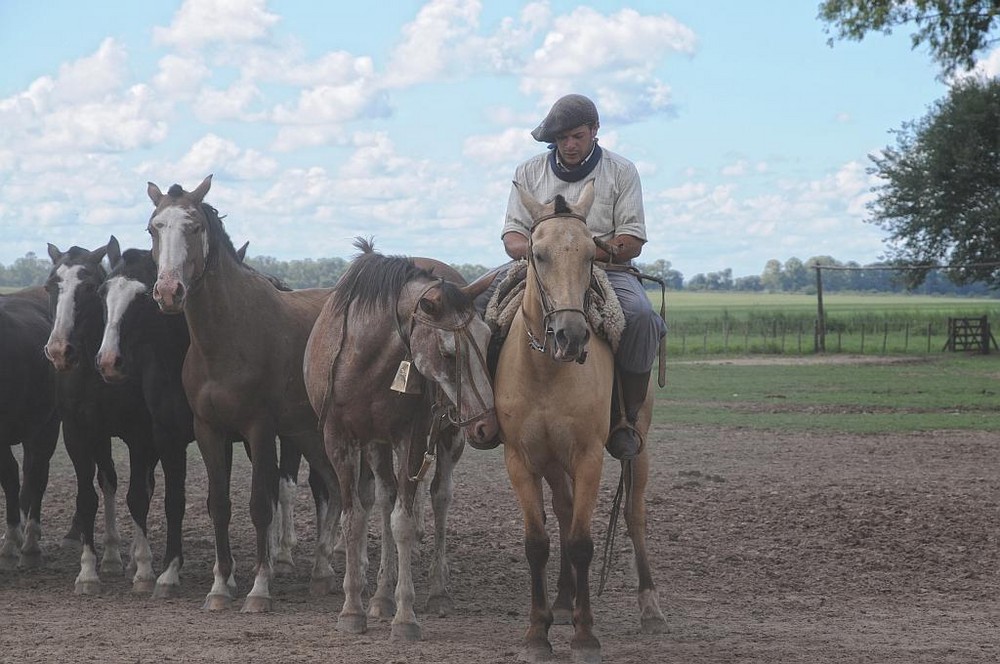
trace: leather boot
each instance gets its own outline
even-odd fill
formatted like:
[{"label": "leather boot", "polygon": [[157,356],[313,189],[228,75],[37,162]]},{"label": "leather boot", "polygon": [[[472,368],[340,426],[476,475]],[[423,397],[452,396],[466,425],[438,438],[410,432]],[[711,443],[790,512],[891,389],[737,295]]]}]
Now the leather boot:
[{"label": "leather boot", "polygon": [[[620,408],[613,408],[612,419],[612,429],[606,447],[609,453],[615,458],[621,460],[630,460],[638,456],[642,446],[642,441],[636,426],[638,414],[646,398],[651,372],[634,373],[618,370],[621,392],[616,395],[624,407]],[[624,410],[624,420],[619,414]]]}]

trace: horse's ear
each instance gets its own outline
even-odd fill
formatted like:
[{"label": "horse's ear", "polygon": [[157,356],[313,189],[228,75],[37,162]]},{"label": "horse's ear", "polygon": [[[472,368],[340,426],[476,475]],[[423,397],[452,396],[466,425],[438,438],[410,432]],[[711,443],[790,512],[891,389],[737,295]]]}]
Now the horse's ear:
[{"label": "horse's ear", "polygon": [[202,203],[211,186],[212,176],[210,173],[195,190],[191,192],[190,197],[193,200],[197,203]]},{"label": "horse's ear", "polygon": [[147,193],[154,205],[154,206],[158,206],[161,199],[162,199],[163,195],[161,191],[156,184],[152,182],[148,182]]},{"label": "horse's ear", "polygon": [[594,180],[592,179],[586,182],[581,192],[580,196],[572,208],[574,213],[586,218],[594,201],[595,195],[595,187]]},{"label": "horse's ear", "polygon": [[115,236],[112,235],[107,246],[107,253],[109,264],[112,269],[121,261],[121,252],[119,243]]},{"label": "horse's ear", "polygon": [[466,286],[459,288],[470,300],[474,299],[484,292],[494,281],[501,268],[498,267],[477,278],[474,282]]},{"label": "horse's ear", "polygon": [[54,244],[48,242],[47,247],[48,254],[54,265],[56,263],[62,258],[63,254]]},{"label": "horse's ear", "polygon": [[90,261],[96,264],[100,263],[108,253],[108,246],[106,245],[101,247],[90,252],[88,257]]},{"label": "horse's ear", "polygon": [[524,187],[515,181],[513,185],[517,191],[521,202],[531,217],[532,221],[539,219],[544,213],[544,206],[530,195]]},{"label": "horse's ear", "polygon": [[421,310],[429,316],[434,317],[439,316],[442,306],[441,299],[442,297],[440,288],[432,288],[421,297],[418,303]]},{"label": "horse's ear", "polygon": [[249,244],[249,241],[245,241],[243,244],[236,252],[239,262],[244,262]]}]

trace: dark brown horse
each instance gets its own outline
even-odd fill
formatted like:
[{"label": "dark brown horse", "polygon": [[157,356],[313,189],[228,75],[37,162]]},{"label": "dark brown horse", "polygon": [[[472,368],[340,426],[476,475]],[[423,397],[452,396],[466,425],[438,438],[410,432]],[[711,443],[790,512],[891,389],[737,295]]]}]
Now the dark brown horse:
[{"label": "dark brown horse", "polygon": [[[500,354],[495,381],[496,407],[509,477],[522,508],[525,526],[525,550],[530,570],[531,607],[525,641],[528,659],[546,659],[552,654],[547,632],[555,617],[571,616],[575,631],[571,644],[575,661],[600,662],[600,642],[594,634],[589,577],[594,548],[591,523],[600,484],[612,401],[613,360],[610,345],[591,331],[585,311],[585,297],[590,284],[595,245],[585,221],[594,199],[593,182],[586,184],[578,202],[571,206],[560,196],[545,206],[519,188],[521,199],[534,221],[530,238],[524,297]],[[644,494],[648,475],[648,445],[626,470],[626,520],[634,548],[638,572],[641,626],[644,631],[659,631],[665,626],[650,571],[647,553]],[[545,526],[542,480],[549,484],[553,509],[559,524],[561,549],[558,593],[552,608],[548,604],[545,567],[549,554],[549,538]],[[637,423],[644,437],[650,423],[652,396],[650,392]]]},{"label": "dark brown horse", "polygon": [[[48,483],[50,460],[56,448],[60,424],[55,402],[53,368],[44,355],[43,349],[48,338],[52,322],[44,289],[34,288],[0,296],[0,419],[0,480],[6,500],[6,532],[0,551],[0,567],[33,566],[40,562],[41,514],[42,499]],[[23,478],[11,448],[18,444],[22,445]]]},{"label": "dark brown horse", "polygon": [[[396,500],[390,516],[391,538],[383,532],[383,565],[393,543],[399,557],[392,636],[404,640],[420,639],[421,631],[413,608],[414,592],[411,563],[418,527],[414,503],[419,490],[420,462],[426,453],[435,457],[440,438],[449,423],[479,443],[492,439],[498,432],[485,356],[490,329],[475,313],[472,300],[489,281],[462,288],[436,277],[407,258],[378,255],[369,242],[359,239],[355,244],[363,253],[354,260],[316,321],[305,352],[304,369],[307,390],[322,427],[327,450],[340,478],[347,560],[344,582],[345,599],[337,627],[346,632],[364,632],[367,625],[362,599],[371,491],[372,470]],[[387,617],[392,603],[381,583],[369,607],[372,617]],[[395,452],[398,470],[394,473],[386,453]],[[423,383],[419,389],[407,389],[417,377]],[[435,561],[433,569],[447,569],[444,561]],[[439,515],[442,523],[448,507],[444,504]],[[434,554],[444,557],[442,541]],[[449,488],[442,500],[451,500]]]},{"label": "dark brown horse", "polygon": [[[250,513],[256,533],[256,562],[254,583],[241,609],[246,612],[270,611],[274,559],[269,533],[278,497],[276,436],[296,446],[322,478],[332,502],[340,499],[335,471],[326,455],[302,378],[302,359],[306,341],[316,318],[332,289],[279,290],[266,278],[242,263],[215,210],[203,201],[211,186],[210,175],[191,193],[174,184],[165,195],[153,182],[147,188],[155,209],[147,226],[152,238],[152,255],[158,269],[153,297],[165,313],[185,313],[191,342],[183,367],[183,385],[194,415],[195,436],[209,477],[209,510],[215,527],[216,547],[215,581],[204,605],[208,610],[230,607],[235,589],[234,566],[229,538],[231,441],[243,439],[248,446],[252,460]],[[313,590],[327,592],[332,584],[332,534],[340,512],[338,502],[324,512],[314,560]]]},{"label": "dark brown horse", "polygon": [[[78,594],[98,594],[101,588],[93,530],[99,500],[94,487],[95,473],[104,497],[105,533],[101,571],[121,571],[123,567],[115,504],[117,477],[111,454],[112,437],[120,438],[128,446],[130,471],[127,502],[135,526],[130,561],[137,565],[132,587],[141,593],[150,590],[155,580],[150,569],[138,563],[151,558],[147,536],[147,518],[159,453],[153,443],[152,426],[141,389],[135,384],[107,385],[95,369],[94,359],[103,333],[103,308],[97,291],[107,275],[102,263],[107,250],[106,245],[91,251],[73,246],[64,253],[51,243],[47,248],[53,265],[46,283],[54,322],[44,351],[56,370],[56,404],[62,420],[64,445],[76,471],[77,492],[74,528],[82,541],[81,566],[74,588]],[[163,472],[171,473],[171,463],[166,463]]]}]

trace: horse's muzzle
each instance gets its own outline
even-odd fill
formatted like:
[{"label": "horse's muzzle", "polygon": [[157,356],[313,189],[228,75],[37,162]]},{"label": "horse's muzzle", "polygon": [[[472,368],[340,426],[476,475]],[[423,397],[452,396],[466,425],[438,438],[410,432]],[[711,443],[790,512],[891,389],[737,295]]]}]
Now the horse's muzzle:
[{"label": "horse's muzzle", "polygon": [[98,372],[106,383],[112,384],[122,382],[126,379],[126,375],[122,370],[122,360],[119,354],[110,352],[98,353],[95,363]]},{"label": "horse's muzzle", "polygon": [[553,326],[552,331],[553,349],[552,356],[555,360],[563,362],[582,362],[586,356],[590,333],[589,327],[584,323],[583,325],[575,324],[569,324],[557,327]]},{"label": "horse's muzzle", "polygon": [[66,341],[49,341],[43,348],[44,355],[52,364],[56,371],[64,372],[72,369],[75,365],[77,360],[75,351],[73,346]]},{"label": "horse's muzzle", "polygon": [[167,313],[179,313],[183,311],[186,293],[185,287],[181,280],[175,277],[159,277],[154,285],[152,296],[162,312]]}]

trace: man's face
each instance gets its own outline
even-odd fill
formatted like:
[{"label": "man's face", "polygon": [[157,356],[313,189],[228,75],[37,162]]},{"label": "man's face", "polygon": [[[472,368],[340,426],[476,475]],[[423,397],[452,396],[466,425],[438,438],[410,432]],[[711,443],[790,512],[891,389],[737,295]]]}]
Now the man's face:
[{"label": "man's face", "polygon": [[590,153],[597,133],[598,125],[590,125],[584,124],[556,135],[556,144],[560,159],[564,165],[572,167],[579,165]]}]

